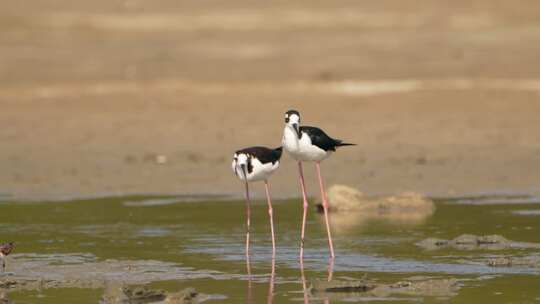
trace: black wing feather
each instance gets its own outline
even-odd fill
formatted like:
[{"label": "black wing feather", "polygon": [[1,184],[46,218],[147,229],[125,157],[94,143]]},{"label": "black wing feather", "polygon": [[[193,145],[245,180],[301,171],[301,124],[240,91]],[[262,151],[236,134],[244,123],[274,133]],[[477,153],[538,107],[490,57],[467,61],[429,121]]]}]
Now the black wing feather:
[{"label": "black wing feather", "polygon": [[336,151],[336,147],[348,145],[355,145],[348,143],[343,143],[343,140],[334,139],[329,136],[322,130],[316,127],[306,126],[300,126],[300,132],[306,133],[310,137],[312,144],[320,148],[325,151]]},{"label": "black wing feather", "polygon": [[258,159],[261,163],[265,164],[270,162],[274,164],[276,162],[280,160],[282,153],[282,146],[275,149],[272,149],[260,146],[254,146],[256,147],[251,147],[240,150],[235,153],[242,153],[250,155]]}]

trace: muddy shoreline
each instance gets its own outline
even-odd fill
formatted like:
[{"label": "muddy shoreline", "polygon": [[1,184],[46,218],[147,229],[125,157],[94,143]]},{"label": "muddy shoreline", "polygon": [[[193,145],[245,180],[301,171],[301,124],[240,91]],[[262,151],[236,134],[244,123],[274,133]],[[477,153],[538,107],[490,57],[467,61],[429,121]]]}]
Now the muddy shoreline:
[{"label": "muddy shoreline", "polygon": [[[452,299],[461,302],[471,301],[475,298],[463,290],[475,290],[484,297],[496,297],[498,292],[526,294],[527,299],[539,297],[537,283],[540,277],[540,264],[537,215],[526,215],[539,207],[535,204],[519,205],[498,203],[487,208],[471,203],[431,201],[417,196],[386,197],[381,200],[368,199],[355,191],[356,203],[344,210],[339,208],[330,212],[330,224],[338,254],[335,263],[329,263],[324,222],[313,206],[308,218],[305,269],[298,264],[298,220],[302,217],[299,204],[280,202],[275,204],[278,254],[272,264],[267,208],[263,201],[253,204],[253,228],[251,270],[250,277],[243,249],[245,238],[244,222],[245,202],[240,199],[222,203],[211,200],[194,203],[181,203],[186,197],[128,197],[49,204],[31,203],[1,203],[0,224],[3,239],[16,241],[16,247],[7,259],[7,274],[0,274],[0,297],[15,301],[36,302],[38,295],[62,303],[75,294],[93,303],[101,299],[151,298],[163,301],[169,296],[181,299],[185,294],[175,292],[191,287],[213,299],[237,303],[251,297],[262,303],[271,296],[275,296],[275,303],[290,302],[302,297],[303,289],[310,300],[329,299],[333,301],[363,300]],[[329,291],[307,290],[311,282],[324,281],[331,277],[337,285]],[[433,204],[421,218],[402,217],[409,206],[414,211]],[[477,198],[483,204],[500,198]],[[456,221],[456,214],[468,214]]]}]

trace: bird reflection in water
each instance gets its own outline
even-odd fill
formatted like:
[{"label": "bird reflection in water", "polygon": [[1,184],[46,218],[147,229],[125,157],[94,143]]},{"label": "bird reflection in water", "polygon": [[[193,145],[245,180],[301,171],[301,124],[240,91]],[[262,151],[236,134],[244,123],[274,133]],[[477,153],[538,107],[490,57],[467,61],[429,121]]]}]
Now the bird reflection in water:
[{"label": "bird reflection in water", "polygon": [[303,291],[304,304],[308,304],[309,302],[309,296],[308,292],[307,283],[305,275],[304,267],[303,258],[300,258],[300,266],[301,280]]},{"label": "bird reflection in water", "polygon": [[[246,303],[251,304],[256,303],[253,298],[253,276],[252,278],[250,259],[248,258],[246,259],[247,279],[247,285],[248,283],[247,290]],[[272,257],[271,262],[271,271],[269,281],[269,286],[268,290],[267,303],[269,304],[273,303],[275,291],[275,259],[276,258]]]},{"label": "bird reflection in water", "polygon": [[251,270],[250,259],[249,255],[246,255],[246,260],[247,280],[247,284],[248,282],[247,290],[246,303],[250,304],[253,303],[254,303],[253,298],[253,294],[252,277]]},{"label": "bird reflection in water", "polygon": [[[302,285],[303,293],[304,304],[306,304],[310,303],[309,300],[310,293],[307,284],[307,280],[305,275],[303,259],[300,259],[300,263],[301,281]],[[328,280],[330,282],[333,278],[334,265],[335,259],[330,257],[328,266],[327,270],[328,270],[327,282]],[[328,297],[324,297],[326,298],[322,299],[324,304],[330,303],[330,299]]]},{"label": "bird reflection in water", "polygon": [[268,295],[267,302],[269,304],[273,303],[274,293],[275,274],[275,259],[273,256],[272,260],[271,269],[271,273],[270,278]]}]

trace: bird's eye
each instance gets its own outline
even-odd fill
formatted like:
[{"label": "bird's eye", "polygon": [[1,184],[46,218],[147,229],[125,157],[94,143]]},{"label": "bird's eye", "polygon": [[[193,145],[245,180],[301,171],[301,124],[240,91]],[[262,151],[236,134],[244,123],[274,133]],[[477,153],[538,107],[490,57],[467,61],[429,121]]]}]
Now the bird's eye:
[{"label": "bird's eye", "polygon": [[290,122],[289,121],[289,117],[286,117],[285,120],[286,123]]}]

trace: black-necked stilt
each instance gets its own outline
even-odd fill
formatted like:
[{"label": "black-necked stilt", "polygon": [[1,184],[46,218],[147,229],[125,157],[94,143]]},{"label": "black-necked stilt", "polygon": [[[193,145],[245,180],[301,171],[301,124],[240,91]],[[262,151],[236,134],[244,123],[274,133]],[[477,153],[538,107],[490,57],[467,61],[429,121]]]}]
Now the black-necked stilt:
[{"label": "black-necked stilt", "polygon": [[285,113],[285,128],[282,142],[285,149],[294,159],[298,161],[298,165],[303,201],[303,216],[301,236],[301,242],[300,257],[303,258],[304,240],[308,203],[306,190],[303,173],[302,161],[311,161],[315,162],[318,176],[323,205],[331,257],[335,257],[328,219],[328,204],[320,169],[320,162],[328,157],[335,151],[337,147],[343,146],[354,145],[350,143],[345,143],[341,140],[331,138],[325,132],[318,128],[307,126],[300,126],[300,115],[298,111],[294,110],[290,110]]},{"label": "black-necked stilt", "polygon": [[232,166],[232,170],[239,179],[245,182],[246,199],[247,209],[246,215],[247,217],[246,250],[246,255],[249,259],[249,244],[250,222],[250,207],[249,182],[264,180],[268,206],[268,211],[270,219],[270,223],[272,238],[272,248],[273,258],[275,255],[275,239],[273,221],[273,214],[268,179],[273,172],[279,167],[279,163],[282,153],[282,147],[272,149],[256,146],[258,147],[251,147],[236,151],[233,157]]},{"label": "black-necked stilt", "polygon": [[10,243],[6,243],[0,244],[0,257],[2,260],[2,272],[5,272],[6,264],[6,257],[10,254],[14,247],[14,242],[8,242]]}]

